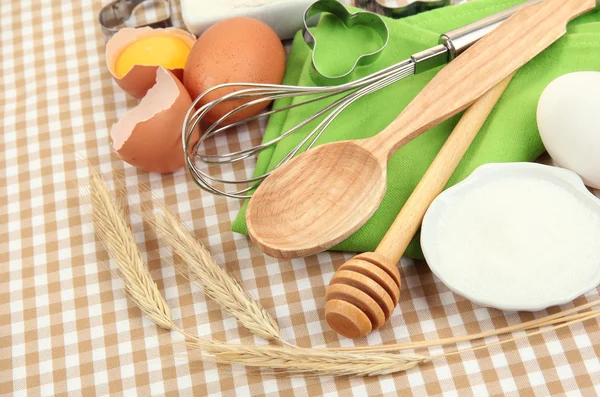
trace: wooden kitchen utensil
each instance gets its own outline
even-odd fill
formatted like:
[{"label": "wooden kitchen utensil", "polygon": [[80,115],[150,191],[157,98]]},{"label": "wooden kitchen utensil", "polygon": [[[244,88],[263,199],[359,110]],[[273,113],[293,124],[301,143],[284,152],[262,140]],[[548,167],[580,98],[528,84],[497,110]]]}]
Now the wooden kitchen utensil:
[{"label": "wooden kitchen utensil", "polygon": [[464,114],[396,218],[394,222],[374,252],[360,254],[341,266],[332,279],[326,293],[325,317],[328,323],[334,330],[345,337],[354,338],[362,336],[384,324],[391,314],[398,302],[400,291],[400,275],[397,265],[401,257],[420,226],[427,209],[436,196],[441,192],[511,79],[511,75],[475,102]]},{"label": "wooden kitchen utensil", "polygon": [[246,217],[250,237],[262,251],[269,255],[282,258],[303,257],[326,250],[349,236],[367,221],[379,206],[386,189],[386,170],[389,157],[409,141],[464,109],[563,35],[570,20],[596,7],[596,0],[545,0],[539,4],[523,8],[441,70],[421,92],[387,128],[372,138],[327,144],[308,151],[275,170],[259,187],[250,200]]}]

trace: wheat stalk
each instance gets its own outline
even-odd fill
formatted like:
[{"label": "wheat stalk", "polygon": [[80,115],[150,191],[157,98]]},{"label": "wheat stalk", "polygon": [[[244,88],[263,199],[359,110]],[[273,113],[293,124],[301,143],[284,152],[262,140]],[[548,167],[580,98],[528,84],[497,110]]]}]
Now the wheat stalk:
[{"label": "wheat stalk", "polygon": [[125,219],[123,208],[113,200],[106,186],[97,173],[93,171],[90,180],[90,193],[92,204],[92,214],[95,233],[115,259],[125,283],[126,290],[136,305],[152,319],[156,324],[165,329],[171,329],[173,325],[170,309],[158,290],[157,286],[153,281],[143,261],[132,233]]},{"label": "wheat stalk", "polygon": [[[408,370],[418,365],[432,360],[484,349],[511,343],[524,338],[528,338],[589,320],[600,316],[600,311],[590,311],[579,314],[550,320],[552,322],[563,322],[550,328],[540,329],[545,323],[541,322],[537,331],[523,334],[505,340],[432,356],[427,356],[408,354],[379,353],[364,351],[359,348],[349,348],[344,351],[333,349],[313,349],[293,347],[292,348],[267,346],[234,345],[195,337],[175,328],[186,337],[186,343],[189,348],[199,349],[214,356],[217,362],[229,364],[239,364],[248,367],[268,368],[272,370],[279,370],[291,375],[353,376],[380,376]],[[405,348],[412,349],[424,347],[418,343],[406,344]]]},{"label": "wheat stalk", "polygon": [[254,334],[267,340],[274,340],[284,343],[277,323],[263,307],[253,299],[249,295],[237,281],[226,271],[218,265],[210,253],[204,246],[174,215],[163,206],[159,211],[155,211],[152,217],[145,216],[156,232],[182,259],[184,263],[178,262],[176,266],[180,272],[195,284],[202,285],[207,296],[219,304],[223,310],[235,316],[238,322]]},{"label": "wheat stalk", "polygon": [[600,316],[600,311],[592,311],[573,316],[573,319],[566,321],[561,324],[547,328],[538,330],[534,332],[522,334],[505,340],[487,344],[463,350],[456,350],[458,351],[444,353],[439,355],[430,357],[432,359],[440,357],[447,357],[460,354],[471,351],[472,352],[484,349],[489,349],[495,346],[499,346],[507,343],[511,343],[521,339],[528,338],[545,333],[563,328],[589,320],[594,319]]},{"label": "wheat stalk", "polygon": [[195,337],[190,335],[186,335],[188,348],[199,349],[213,356],[218,363],[239,364],[248,367],[267,368],[273,370],[279,370],[291,375],[350,376],[379,376],[408,370],[419,364],[430,360],[429,357],[417,355],[382,353],[342,352],[293,347],[241,345],[224,343]]},{"label": "wheat stalk", "polygon": [[398,344],[386,344],[378,346],[353,347],[341,348],[325,348],[330,350],[343,351],[384,352],[389,352],[420,348],[426,348],[434,346],[441,346],[466,342],[470,342],[496,336],[501,336],[518,332],[528,331],[533,329],[551,326],[572,321],[584,321],[591,318],[600,316],[600,310],[592,310],[581,313],[577,313],[592,307],[600,306],[600,300],[596,300],[585,304],[550,315],[511,326],[489,331],[479,333],[433,340],[427,340],[423,341]]}]

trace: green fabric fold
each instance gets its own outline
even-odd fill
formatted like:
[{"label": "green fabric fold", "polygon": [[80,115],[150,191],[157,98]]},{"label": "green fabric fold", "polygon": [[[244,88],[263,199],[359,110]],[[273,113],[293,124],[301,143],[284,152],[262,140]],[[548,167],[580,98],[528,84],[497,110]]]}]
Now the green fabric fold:
[{"label": "green fabric fold", "polygon": [[[539,97],[546,85],[559,76],[570,72],[586,70],[600,71],[600,11],[596,10],[578,18],[570,24],[566,35],[522,68],[512,81],[448,183],[448,188],[464,179],[477,167],[484,163],[534,161],[544,150],[536,125],[536,110]],[[459,115],[428,131],[398,151],[389,162],[387,192],[379,208],[370,220],[359,231],[332,249],[346,251],[370,251],[374,250],[434,158],[458,120]],[[478,0],[473,2],[439,9],[400,20],[385,19],[390,31],[390,41],[377,62],[356,69],[352,78],[359,78],[405,59],[412,54],[437,44],[440,34],[517,4],[523,0]],[[329,127],[319,140],[318,144],[349,139],[358,139],[373,136],[387,126],[432,78],[440,68],[407,78],[359,100],[346,109]],[[319,46],[315,55],[324,72],[334,73],[342,71],[362,52],[367,52],[377,45],[377,36],[365,29],[346,29],[336,18],[323,17],[315,31]],[[310,68],[310,51],[299,33],[295,38],[288,61],[284,84],[315,86]],[[333,100],[333,98],[272,115],[265,132],[264,141],[270,140],[291,128]],[[305,135],[313,127],[312,123],[261,154],[258,159],[255,174],[260,175],[272,169]],[[245,219],[246,202],[231,227],[235,232],[247,234]],[[417,236],[406,251],[406,256],[422,259],[422,254]],[[282,108],[303,98],[285,98],[275,102],[274,106]]]}]

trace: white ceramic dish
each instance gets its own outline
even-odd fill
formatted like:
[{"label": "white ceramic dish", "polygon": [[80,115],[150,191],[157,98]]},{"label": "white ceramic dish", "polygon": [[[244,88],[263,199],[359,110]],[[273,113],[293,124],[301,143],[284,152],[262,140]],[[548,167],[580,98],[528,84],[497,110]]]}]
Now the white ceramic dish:
[{"label": "white ceramic dish", "polygon": [[[421,235],[422,248],[426,259],[433,273],[454,292],[480,305],[507,311],[535,311],[566,303],[595,288],[600,282],[600,254],[600,235],[597,236],[598,248],[592,258],[584,268],[571,261],[555,268],[554,272],[533,272],[531,268],[513,272],[505,271],[495,280],[493,273],[498,268],[491,265],[492,259],[483,266],[463,269],[461,274],[457,273],[455,265],[447,260],[448,252],[441,252],[440,238],[448,235],[439,232],[448,229],[448,225],[440,227],[445,216],[460,199],[473,192],[483,183],[500,180],[504,178],[530,178],[549,182],[573,195],[578,200],[600,216],[600,200],[588,191],[580,177],[573,172],[565,169],[532,163],[504,163],[483,165],[475,170],[467,179],[447,190],[437,197],[429,208],[424,218]],[[537,293],[530,297],[526,288],[513,288],[524,285],[554,285],[554,288],[538,288]],[[564,257],[569,257],[569,247],[565,247],[562,252]],[[489,288],[490,279],[494,280],[494,288]],[[463,225],[456,225],[457,234]],[[464,243],[468,250],[469,241]],[[597,267],[589,263],[598,263]],[[522,274],[529,274],[525,279]]]}]

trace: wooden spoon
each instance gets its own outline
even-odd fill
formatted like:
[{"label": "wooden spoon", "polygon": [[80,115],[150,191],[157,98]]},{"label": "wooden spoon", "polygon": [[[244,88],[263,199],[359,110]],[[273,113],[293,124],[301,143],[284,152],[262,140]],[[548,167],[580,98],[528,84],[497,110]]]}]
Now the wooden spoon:
[{"label": "wooden spoon", "polygon": [[368,139],[327,144],[305,152],[276,170],[261,184],[250,200],[246,216],[250,238],[265,254],[282,258],[302,257],[324,251],[345,239],[363,225],[378,208],[386,189],[386,171],[388,159],[401,147],[420,134],[464,109],[563,35],[570,20],[594,8],[596,0],[545,0],[540,3],[522,9],[441,70],[392,123],[378,135]]},{"label": "wooden spoon", "polygon": [[363,336],[384,324],[397,304],[400,292],[400,275],[397,265],[401,257],[419,228],[426,211],[433,200],[443,189],[505,89],[511,80],[512,75],[480,98],[466,111],[400,212],[374,253],[364,253],[356,256],[341,266],[331,280],[326,295],[325,317],[330,327],[343,336],[353,338]]}]

